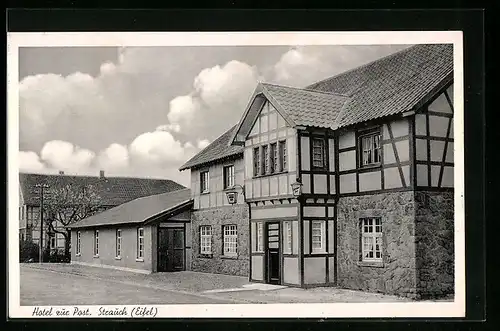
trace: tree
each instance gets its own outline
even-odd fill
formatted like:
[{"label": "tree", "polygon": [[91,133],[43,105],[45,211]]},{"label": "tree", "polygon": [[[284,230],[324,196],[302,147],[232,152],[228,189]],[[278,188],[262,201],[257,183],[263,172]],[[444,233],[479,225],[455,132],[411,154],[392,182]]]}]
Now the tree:
[{"label": "tree", "polygon": [[70,232],[67,227],[76,222],[95,214],[103,209],[102,201],[96,189],[93,185],[70,184],[50,189],[50,198],[46,200],[43,209],[46,216],[44,223],[47,225],[49,232],[63,234],[65,241],[65,245],[64,252],[65,256],[69,256],[70,244]]}]

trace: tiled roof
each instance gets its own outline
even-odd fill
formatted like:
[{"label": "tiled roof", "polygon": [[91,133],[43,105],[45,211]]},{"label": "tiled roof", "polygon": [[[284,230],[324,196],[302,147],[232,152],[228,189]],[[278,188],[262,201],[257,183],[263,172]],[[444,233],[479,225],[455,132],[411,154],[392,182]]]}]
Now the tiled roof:
[{"label": "tiled roof", "polygon": [[[411,110],[433,91],[452,78],[453,68],[453,44],[426,44],[413,46],[380,59],[316,83],[302,89],[265,83],[260,83],[257,89],[261,89],[265,96],[282,109],[287,117],[297,125],[320,127],[335,129],[362,122]],[[229,141],[234,137],[238,125],[229,130],[182,166],[182,170],[216,161],[223,158],[243,153],[243,147],[239,145],[228,146]]]},{"label": "tiled roof", "polygon": [[69,227],[76,228],[91,227],[109,225],[124,224],[141,223],[147,221],[153,217],[167,212],[184,205],[188,206],[191,201],[189,189],[183,189],[175,191],[143,197],[136,199],[99,213],[75,223]]},{"label": "tiled roof", "polygon": [[243,153],[244,147],[245,146],[229,145],[229,141],[233,133],[237,126],[233,126],[232,128],[227,131],[215,140],[205,148],[193,157],[180,167],[180,171],[194,167],[199,166],[205,165],[218,160],[225,158],[236,156]]},{"label": "tiled roof", "polygon": [[337,127],[342,127],[357,123],[403,112],[411,109],[444,81],[451,78],[453,70],[453,44],[423,44],[413,46],[378,60],[308,86],[307,89],[311,89],[326,92],[347,95],[352,98],[346,104],[337,120]]},{"label": "tiled roof", "polygon": [[171,180],[138,178],[116,177],[107,177],[101,178],[97,176],[78,176],[38,174],[20,173],[20,187],[25,204],[30,205],[34,205],[39,204],[39,197],[38,188],[35,187],[36,184],[48,184],[50,188],[62,187],[69,184],[84,185],[91,185],[95,187],[96,191],[100,198],[101,202],[104,206],[115,206],[140,197],[168,192],[185,188],[185,187]]},{"label": "tiled roof", "polygon": [[332,127],[335,123],[335,121],[342,108],[349,99],[347,96],[336,94],[284,86],[276,85],[265,83],[261,83],[263,87],[273,99],[271,103],[278,104],[284,112],[285,111],[292,121],[297,125],[323,127]]}]

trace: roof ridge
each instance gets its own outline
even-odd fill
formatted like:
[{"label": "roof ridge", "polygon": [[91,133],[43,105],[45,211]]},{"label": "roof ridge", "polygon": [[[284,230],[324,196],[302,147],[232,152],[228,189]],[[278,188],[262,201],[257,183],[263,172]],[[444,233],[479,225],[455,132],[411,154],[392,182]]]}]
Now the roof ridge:
[{"label": "roof ridge", "polygon": [[[126,204],[135,201],[139,200],[153,197],[158,196],[168,195],[180,192],[181,191],[190,190],[190,188],[182,188],[184,189],[180,189],[172,191],[155,194],[148,195],[136,198],[123,203],[121,205]],[[115,206],[117,207],[120,206],[120,205]]]},{"label": "roof ridge", "polygon": [[[23,172],[19,172],[19,175],[31,175],[44,176],[59,177],[57,178],[64,177],[68,177],[89,178],[100,179],[100,175],[94,175],[62,174],[55,174],[39,173]],[[159,178],[139,177],[117,176],[106,176],[102,179],[128,179],[149,180],[170,181],[175,182],[171,179],[165,178]]]},{"label": "roof ridge", "polygon": [[261,82],[261,84],[265,85],[269,85],[274,86],[288,88],[304,91],[316,93],[325,94],[335,96],[349,97],[349,95],[335,92],[324,91],[312,89],[297,87],[287,85],[271,83]]},{"label": "roof ridge", "polygon": [[329,77],[309,85],[307,87],[311,88],[311,87],[332,79],[336,78],[349,73],[369,66],[374,64],[402,54],[407,52],[424,44],[415,44],[399,51],[392,53],[382,57],[361,65],[359,66],[354,67],[350,69]]}]

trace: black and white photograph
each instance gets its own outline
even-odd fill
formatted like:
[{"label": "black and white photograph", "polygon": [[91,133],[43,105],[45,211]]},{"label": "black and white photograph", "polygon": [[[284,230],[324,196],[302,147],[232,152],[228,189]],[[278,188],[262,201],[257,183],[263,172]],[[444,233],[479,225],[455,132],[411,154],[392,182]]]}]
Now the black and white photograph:
[{"label": "black and white photograph", "polygon": [[377,32],[361,33],[338,32],[318,33],[289,32],[249,33],[13,33],[8,36],[9,255],[9,313],[11,317],[49,318],[211,317],[465,317],[463,109],[463,79],[462,36],[460,32]]}]

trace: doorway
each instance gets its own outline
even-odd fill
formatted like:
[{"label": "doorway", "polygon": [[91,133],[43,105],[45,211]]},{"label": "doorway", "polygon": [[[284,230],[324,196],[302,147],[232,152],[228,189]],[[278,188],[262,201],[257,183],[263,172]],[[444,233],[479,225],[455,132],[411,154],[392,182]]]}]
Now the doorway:
[{"label": "doorway", "polygon": [[272,284],[281,284],[281,274],[280,251],[280,222],[270,222],[266,224],[266,277],[267,283]]},{"label": "doorway", "polygon": [[157,272],[168,272],[181,271],[185,270],[184,259],[185,252],[184,237],[185,233],[183,228],[166,228],[158,227],[158,265]]}]

